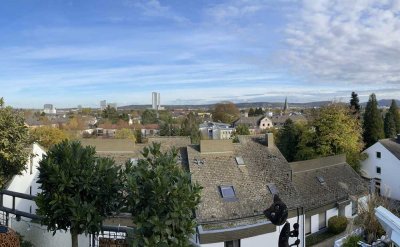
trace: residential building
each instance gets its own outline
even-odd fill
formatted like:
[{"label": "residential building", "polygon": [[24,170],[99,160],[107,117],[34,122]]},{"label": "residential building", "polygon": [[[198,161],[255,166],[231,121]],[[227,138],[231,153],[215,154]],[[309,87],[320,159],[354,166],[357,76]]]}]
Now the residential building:
[{"label": "residential building", "polygon": [[155,110],[159,110],[160,106],[160,93],[156,92],[152,92],[152,109]]},{"label": "residential building", "polygon": [[232,123],[235,128],[239,125],[245,125],[248,127],[251,134],[257,134],[262,130],[268,129],[274,126],[270,118],[265,116],[245,117],[243,116]]},{"label": "residential building", "polygon": [[160,126],[157,124],[144,124],[146,125],[142,125],[141,131],[142,137],[149,137],[159,135],[160,131]]},{"label": "residential building", "polygon": [[270,118],[274,127],[276,128],[280,128],[283,127],[284,124],[287,119],[290,119],[294,122],[307,122],[307,120],[305,116],[300,113],[296,112],[292,112],[288,114],[275,115],[271,117]]},{"label": "residential building", "polygon": [[100,110],[103,110],[107,108],[107,101],[106,100],[102,100],[101,102],[100,100]]},{"label": "residential building", "polygon": [[400,133],[395,140],[395,138],[384,139],[380,140],[362,152],[368,156],[365,160],[361,162],[361,172],[362,176],[370,180],[372,190],[383,196],[389,197],[396,200],[400,200],[400,181],[398,175],[400,172]]},{"label": "residential building", "polygon": [[199,131],[201,132],[202,136],[212,140],[231,139],[234,128],[231,127],[230,124],[214,122],[205,122],[199,125]]},{"label": "residential building", "polygon": [[368,192],[368,187],[366,182],[347,164],[345,155],[338,155],[310,160],[294,162],[290,163],[292,174],[292,182],[301,196],[302,200],[302,205],[305,212],[305,233],[306,235],[315,233],[327,227],[328,220],[334,216],[343,216],[350,218],[357,214],[359,205],[366,200]]},{"label": "residential building", "polygon": [[46,114],[56,114],[56,112],[57,112],[55,107],[51,104],[44,104],[43,112]]}]

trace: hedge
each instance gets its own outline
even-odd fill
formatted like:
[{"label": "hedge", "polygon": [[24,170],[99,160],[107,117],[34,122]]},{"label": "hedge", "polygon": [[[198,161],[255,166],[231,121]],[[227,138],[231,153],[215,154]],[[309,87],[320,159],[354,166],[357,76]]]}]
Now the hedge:
[{"label": "hedge", "polygon": [[346,230],[348,222],[347,218],[343,216],[332,216],[328,221],[328,231],[335,234],[338,234]]}]

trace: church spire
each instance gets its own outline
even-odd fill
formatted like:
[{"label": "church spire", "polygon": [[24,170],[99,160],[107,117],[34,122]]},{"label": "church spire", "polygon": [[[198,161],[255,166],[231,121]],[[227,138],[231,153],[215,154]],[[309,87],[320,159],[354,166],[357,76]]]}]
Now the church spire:
[{"label": "church spire", "polygon": [[285,99],[284,107],[283,108],[283,112],[286,113],[287,112],[289,108],[287,100],[287,96]]}]

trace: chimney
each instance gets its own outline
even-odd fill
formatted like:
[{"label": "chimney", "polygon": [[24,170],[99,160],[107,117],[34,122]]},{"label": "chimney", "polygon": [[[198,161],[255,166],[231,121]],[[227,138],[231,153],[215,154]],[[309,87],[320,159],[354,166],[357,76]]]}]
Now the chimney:
[{"label": "chimney", "polygon": [[397,134],[397,143],[400,143],[400,134]]},{"label": "chimney", "polygon": [[274,140],[273,133],[268,133],[266,134],[265,135],[266,145],[267,147],[271,147],[275,145],[274,142]]}]

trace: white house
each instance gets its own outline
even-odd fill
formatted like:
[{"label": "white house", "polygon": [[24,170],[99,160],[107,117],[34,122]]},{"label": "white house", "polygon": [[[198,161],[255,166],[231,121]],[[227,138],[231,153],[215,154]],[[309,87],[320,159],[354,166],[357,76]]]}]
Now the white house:
[{"label": "white house", "polygon": [[209,138],[207,139],[220,140],[227,139],[231,139],[234,128],[231,127],[230,124],[214,122],[205,122],[199,125],[199,131],[201,132],[202,136]]},{"label": "white house", "polygon": [[393,199],[400,200],[400,181],[399,177],[400,171],[400,135],[398,135],[396,140],[393,138],[380,140],[368,148],[363,153],[368,154],[368,158],[362,162],[361,167],[362,176],[371,180],[371,184],[374,191],[382,195],[389,197]]}]

